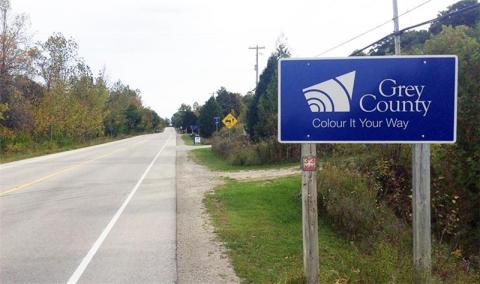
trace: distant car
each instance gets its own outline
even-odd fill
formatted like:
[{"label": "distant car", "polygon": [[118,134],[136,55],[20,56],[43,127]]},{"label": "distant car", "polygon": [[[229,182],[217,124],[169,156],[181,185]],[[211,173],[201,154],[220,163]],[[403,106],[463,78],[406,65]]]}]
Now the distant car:
[{"label": "distant car", "polygon": [[156,133],[160,133],[163,131],[160,129],[155,129],[154,133],[155,132]]}]

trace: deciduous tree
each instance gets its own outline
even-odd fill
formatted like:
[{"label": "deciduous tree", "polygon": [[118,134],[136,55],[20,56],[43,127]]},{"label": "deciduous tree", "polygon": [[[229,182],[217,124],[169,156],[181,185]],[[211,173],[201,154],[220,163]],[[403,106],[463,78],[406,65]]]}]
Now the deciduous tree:
[{"label": "deciduous tree", "polygon": [[217,91],[216,101],[222,110],[222,115],[224,116],[233,111],[234,115],[238,117],[243,110],[244,107],[242,101],[240,94],[227,91],[226,88],[222,87]]},{"label": "deciduous tree", "polygon": [[40,43],[40,51],[36,57],[36,64],[39,70],[39,73],[45,82],[48,91],[54,87],[61,87],[65,85],[70,77],[74,74],[81,63],[81,61],[78,56],[78,45],[72,38],[68,39],[60,33],[55,33],[47,39],[44,43]]},{"label": "deciduous tree", "polygon": [[478,8],[469,10],[464,12],[449,16],[445,16],[450,13],[459,11],[463,9],[474,5],[478,3],[478,0],[463,0],[457,2],[438,14],[439,20],[433,22],[429,29],[430,33],[437,34],[442,30],[442,26],[454,26],[465,25],[471,27],[475,27],[480,21],[480,9]]}]

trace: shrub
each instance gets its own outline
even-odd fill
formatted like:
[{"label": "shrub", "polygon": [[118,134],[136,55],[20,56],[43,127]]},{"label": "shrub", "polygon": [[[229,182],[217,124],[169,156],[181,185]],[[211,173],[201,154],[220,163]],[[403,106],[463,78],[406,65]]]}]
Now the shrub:
[{"label": "shrub", "polygon": [[229,162],[233,165],[256,165],[261,164],[261,161],[253,147],[242,147],[237,150],[236,150],[234,155],[229,155]]},{"label": "shrub", "polygon": [[255,143],[250,141],[248,137],[244,133],[242,126],[240,126],[230,129],[222,129],[213,135],[209,142],[212,144],[212,150],[218,155],[234,165],[253,165],[277,163],[292,161],[299,161],[300,157],[300,146],[298,145],[282,144],[278,143],[275,137],[259,141]]},{"label": "shrub", "polygon": [[33,143],[31,136],[25,133],[19,133],[17,134],[6,138],[8,139],[0,139],[4,141],[3,142],[1,147],[2,149],[5,153],[14,154],[22,153],[26,151],[32,147]]},{"label": "shrub", "polygon": [[392,210],[382,202],[378,202],[376,197],[378,186],[356,169],[354,167],[346,168],[340,168],[330,163],[326,163],[319,172],[318,183],[318,192],[319,196],[318,200],[320,209],[337,229],[345,234],[349,239],[361,241],[366,244],[373,242],[373,240],[381,238],[396,242],[401,246],[409,238],[404,234],[409,230],[395,216]]}]

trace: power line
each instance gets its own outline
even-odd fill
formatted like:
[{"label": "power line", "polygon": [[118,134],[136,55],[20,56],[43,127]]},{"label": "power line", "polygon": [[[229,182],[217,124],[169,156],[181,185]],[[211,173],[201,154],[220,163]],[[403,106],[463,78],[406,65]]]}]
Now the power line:
[{"label": "power line", "polygon": [[461,13],[480,7],[480,3],[475,4],[456,11],[451,12],[441,16],[413,25],[400,30],[398,32],[394,32],[389,34],[374,42],[366,46],[361,49],[355,51],[352,55],[352,56],[360,54],[362,51],[387,39],[392,36],[398,36],[411,29],[431,23],[437,21],[444,19],[444,18],[452,16]]},{"label": "power line", "polygon": [[403,16],[427,4],[434,0],[427,0],[414,7],[391,19],[361,33],[345,41],[326,50],[315,56],[317,57],[336,49],[359,38],[373,31],[378,29]]}]

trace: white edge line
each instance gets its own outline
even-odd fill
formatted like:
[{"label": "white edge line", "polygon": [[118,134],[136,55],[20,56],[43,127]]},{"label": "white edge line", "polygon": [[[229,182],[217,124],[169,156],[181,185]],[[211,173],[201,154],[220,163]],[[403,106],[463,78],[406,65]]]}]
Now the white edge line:
[{"label": "white edge line", "polygon": [[169,141],[171,136],[169,136],[164,144],[160,150],[159,150],[154,158],[142,175],[128,196],[100,235],[86,255],[80,264],[68,280],[67,284],[73,284],[77,283],[80,278],[90,262],[104,241],[126,207],[140,186],[142,182],[162,152],[165,148]]}]

